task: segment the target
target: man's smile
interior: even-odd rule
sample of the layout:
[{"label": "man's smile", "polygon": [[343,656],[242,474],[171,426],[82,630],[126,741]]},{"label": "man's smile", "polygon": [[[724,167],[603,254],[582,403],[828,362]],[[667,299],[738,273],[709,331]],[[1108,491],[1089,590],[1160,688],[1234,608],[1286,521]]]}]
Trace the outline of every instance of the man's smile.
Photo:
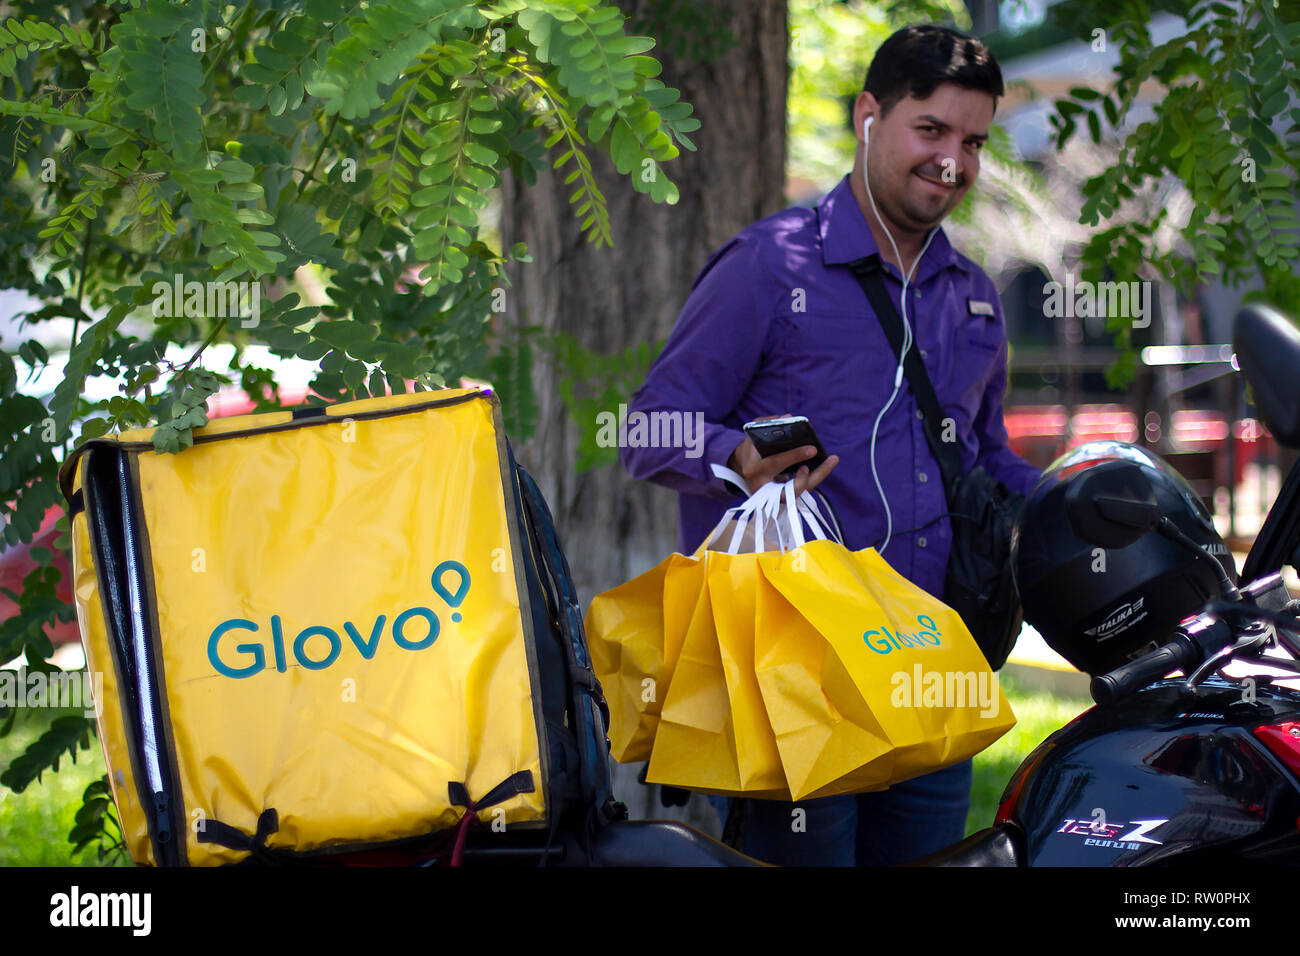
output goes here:
[{"label": "man's smile", "polygon": [[960,184],[957,182],[945,182],[941,176],[932,176],[920,171],[914,171],[913,174],[927,184],[942,191],[947,192],[956,189]]}]

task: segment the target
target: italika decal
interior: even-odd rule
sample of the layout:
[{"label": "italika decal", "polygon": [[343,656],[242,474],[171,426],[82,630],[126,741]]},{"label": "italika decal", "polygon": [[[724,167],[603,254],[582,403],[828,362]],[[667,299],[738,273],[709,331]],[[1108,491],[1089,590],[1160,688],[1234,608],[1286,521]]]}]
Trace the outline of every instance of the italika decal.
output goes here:
[{"label": "italika decal", "polygon": [[1144,845],[1162,845],[1162,841],[1148,835],[1163,824],[1168,822],[1168,818],[1122,822],[1107,821],[1103,819],[1099,820],[1066,819],[1056,833],[1073,835],[1082,838],[1085,846],[1103,847],[1124,850],[1138,850]]},{"label": "italika decal", "polygon": [[1085,630],[1085,634],[1103,640],[1122,632],[1146,616],[1148,612],[1143,610],[1145,597],[1123,604],[1109,613],[1102,623],[1093,628]]},{"label": "italika decal", "polygon": [[[323,670],[333,664],[348,645],[353,646],[364,660],[373,660],[386,630],[395,646],[408,651],[421,651],[433,645],[441,629],[439,617],[431,607],[415,606],[396,612],[390,620],[387,614],[380,614],[360,627],[351,620],[343,621],[341,628],[347,639],[347,646],[338,630],[325,624],[310,624],[298,630],[291,640],[286,640],[284,622],[279,614],[272,614],[269,621],[270,649],[276,672],[285,673],[289,667],[288,654],[299,665],[310,670]],[[209,661],[219,674],[232,678],[250,678],[267,668],[267,649],[262,638],[235,644],[232,649],[221,639],[232,632],[265,633],[257,622],[243,618],[222,620],[211,632],[207,646]],[[462,562],[448,560],[439,564],[432,574],[431,587],[453,610],[450,616],[453,622],[460,622],[463,616],[457,609],[464,601],[470,586],[470,574]],[[449,590],[444,578],[454,571],[455,591]]]}]

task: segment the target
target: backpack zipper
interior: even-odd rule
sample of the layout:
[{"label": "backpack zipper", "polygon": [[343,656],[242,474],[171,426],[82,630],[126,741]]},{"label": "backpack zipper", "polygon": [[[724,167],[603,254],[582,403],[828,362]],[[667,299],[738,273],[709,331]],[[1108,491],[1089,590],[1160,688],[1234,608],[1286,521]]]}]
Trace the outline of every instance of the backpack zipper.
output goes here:
[{"label": "backpack zipper", "polygon": [[154,830],[159,864],[179,865],[181,861],[173,827],[173,810],[170,799],[171,781],[164,769],[158,739],[161,712],[156,691],[156,668],[144,617],[145,604],[139,558],[134,544],[137,539],[136,518],[131,495],[127,455],[119,451],[116,467],[124,536],[124,557],[127,569],[127,592],[131,633],[131,653],[139,689],[138,710],[139,746],[143,760],[149,792],[152,797]]}]

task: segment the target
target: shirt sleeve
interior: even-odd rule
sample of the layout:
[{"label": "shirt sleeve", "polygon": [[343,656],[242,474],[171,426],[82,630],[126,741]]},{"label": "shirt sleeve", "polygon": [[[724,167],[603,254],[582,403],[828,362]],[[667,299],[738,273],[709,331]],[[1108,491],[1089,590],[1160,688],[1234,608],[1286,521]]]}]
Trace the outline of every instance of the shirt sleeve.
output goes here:
[{"label": "shirt sleeve", "polygon": [[717,252],[698,278],[662,351],[653,363],[642,387],[634,395],[628,411],[628,435],[635,435],[634,415],[652,416],[658,412],[681,413],[690,426],[685,447],[661,447],[620,441],[620,461],[635,479],[652,481],[681,492],[720,498],[736,497],[737,490],[712,475],[711,464],[725,464],[733,451],[746,437],[740,429],[722,423],[732,415],[759,366],[772,314],[762,301],[767,282],[752,245],[739,237]]},{"label": "shirt sleeve", "polygon": [[[979,443],[976,465],[982,465],[995,478],[1003,482],[1010,490],[1026,494],[1041,475],[1040,470],[1027,462],[1010,449],[1005,425],[1003,402],[1007,385],[1007,369],[1008,349],[1005,338],[995,361],[993,374],[986,388],[974,425],[974,431]],[[1002,319],[1001,306],[995,289],[991,291],[997,306],[999,319]]]}]

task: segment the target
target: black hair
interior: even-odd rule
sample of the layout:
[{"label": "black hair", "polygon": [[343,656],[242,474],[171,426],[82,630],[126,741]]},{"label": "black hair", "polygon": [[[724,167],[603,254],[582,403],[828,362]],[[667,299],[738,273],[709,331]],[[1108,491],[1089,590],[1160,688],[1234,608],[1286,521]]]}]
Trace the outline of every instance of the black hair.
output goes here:
[{"label": "black hair", "polygon": [[905,27],[891,35],[878,49],[868,69],[863,89],[872,94],[880,105],[881,119],[898,102],[909,94],[925,100],[941,83],[950,82],[963,87],[990,93],[995,99],[1005,94],[1000,68],[992,52],[979,40],[947,27],[925,24]]}]

